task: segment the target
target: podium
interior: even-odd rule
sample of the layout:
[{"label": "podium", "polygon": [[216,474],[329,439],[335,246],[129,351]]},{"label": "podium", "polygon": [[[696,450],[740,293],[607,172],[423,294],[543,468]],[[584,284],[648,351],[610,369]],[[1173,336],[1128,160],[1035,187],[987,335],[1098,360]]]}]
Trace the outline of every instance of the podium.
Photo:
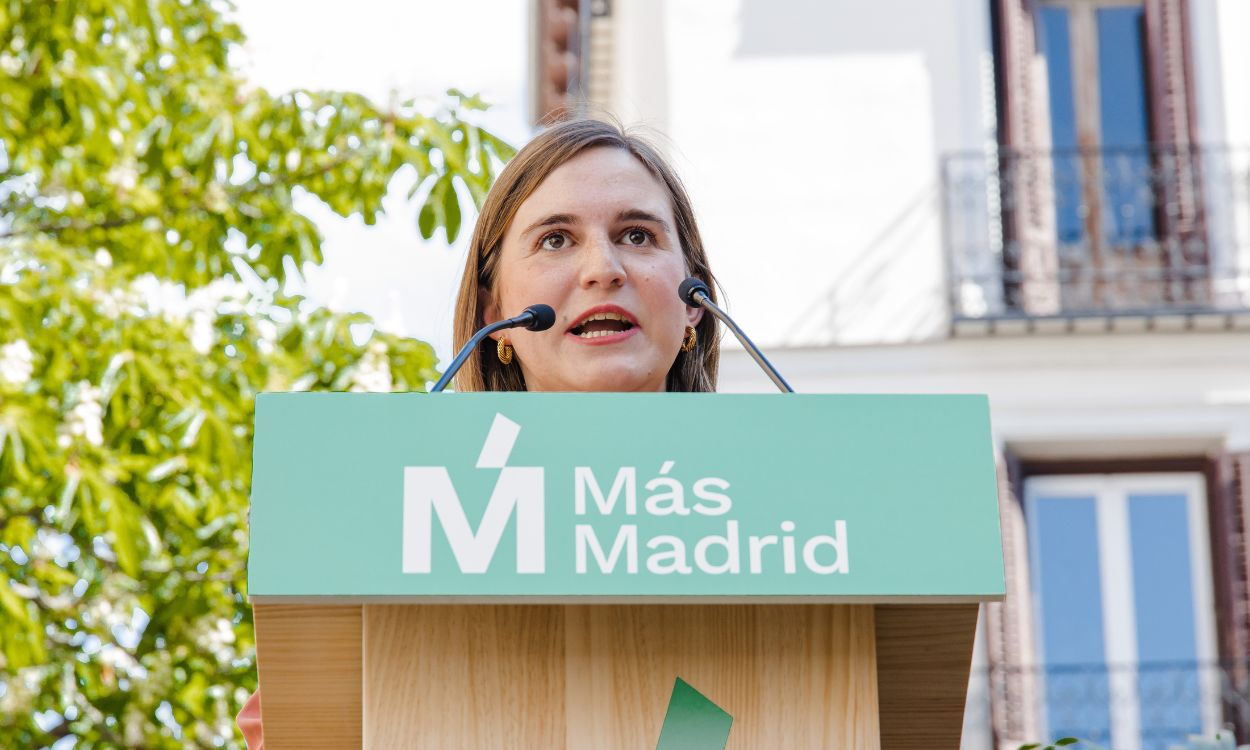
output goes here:
[{"label": "podium", "polygon": [[317,748],[655,748],[675,679],[683,679],[733,717],[729,748],[958,748],[979,602],[1002,600],[1004,582],[988,404],[983,396],[635,394],[370,394],[262,393],[257,400],[249,568],[266,750]]}]

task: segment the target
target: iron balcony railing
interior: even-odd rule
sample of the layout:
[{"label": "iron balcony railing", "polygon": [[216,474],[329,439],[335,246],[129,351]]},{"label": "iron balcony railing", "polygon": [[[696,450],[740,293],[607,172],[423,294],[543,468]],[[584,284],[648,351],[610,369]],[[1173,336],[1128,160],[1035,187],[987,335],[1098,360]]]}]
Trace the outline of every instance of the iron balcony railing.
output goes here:
[{"label": "iron balcony railing", "polygon": [[990,730],[999,743],[1052,740],[1071,735],[1114,750],[1127,747],[1160,750],[1183,744],[1190,735],[1211,735],[1216,728],[1231,729],[1240,742],[1250,742],[1250,663],[1158,662],[1127,665],[995,666],[973,670],[965,725]]},{"label": "iron balcony railing", "polygon": [[1002,149],[990,154],[953,154],[941,160],[944,234],[953,320],[1238,311],[1250,309],[1250,149],[1223,147],[1144,147],[1028,153]]}]

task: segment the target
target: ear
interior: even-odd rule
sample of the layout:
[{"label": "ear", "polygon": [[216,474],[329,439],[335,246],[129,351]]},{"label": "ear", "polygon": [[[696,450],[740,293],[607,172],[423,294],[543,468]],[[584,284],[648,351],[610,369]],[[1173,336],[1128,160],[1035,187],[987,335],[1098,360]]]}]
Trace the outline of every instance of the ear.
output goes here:
[{"label": "ear", "polygon": [[[495,300],[495,296],[488,290],[482,289],[478,291],[479,301],[479,308],[483,313],[483,322],[487,324],[500,320],[499,307]],[[504,333],[502,331],[490,334],[489,338],[496,340]]]},{"label": "ear", "polygon": [[688,325],[696,328],[705,312],[704,308],[700,307],[691,307],[687,306],[686,310]]}]

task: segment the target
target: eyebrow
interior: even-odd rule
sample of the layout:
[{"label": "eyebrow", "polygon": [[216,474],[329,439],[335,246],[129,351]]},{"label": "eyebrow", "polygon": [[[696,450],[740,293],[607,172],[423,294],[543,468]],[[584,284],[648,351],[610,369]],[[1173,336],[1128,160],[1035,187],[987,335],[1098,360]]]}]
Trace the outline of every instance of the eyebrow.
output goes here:
[{"label": "eyebrow", "polygon": [[577,222],[574,216],[570,214],[552,214],[532,224],[523,231],[522,236],[527,236],[536,230],[544,227],[562,224],[576,224]]},{"label": "eyebrow", "polygon": [[668,223],[658,216],[650,212],[639,209],[629,209],[619,213],[616,218],[617,221],[643,221],[653,223],[659,226],[666,232],[672,232]]},{"label": "eyebrow", "polygon": [[[643,221],[656,224],[666,232],[671,232],[671,228],[667,222],[655,214],[641,209],[627,209],[618,213],[615,218],[616,222],[629,221]],[[523,231],[522,236],[527,236],[540,228],[564,224],[574,225],[579,223],[576,217],[571,214],[560,213],[550,215],[530,225]]]}]

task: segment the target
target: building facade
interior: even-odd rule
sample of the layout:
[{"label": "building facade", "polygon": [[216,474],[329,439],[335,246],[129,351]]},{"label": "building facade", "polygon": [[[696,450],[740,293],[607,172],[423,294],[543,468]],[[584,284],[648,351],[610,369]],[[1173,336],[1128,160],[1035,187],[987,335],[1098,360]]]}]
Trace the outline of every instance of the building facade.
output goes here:
[{"label": "building facade", "polygon": [[[687,181],[728,307],[798,390],[809,392],[979,392],[989,394],[999,457],[1009,597],[982,612],[964,746],[1000,748],[1072,734],[1114,748],[1151,750],[1228,725],[1250,743],[1250,47],[1250,2],[1225,0],[542,0],[534,4],[535,118],[556,106],[582,106],[654,128]],[[740,351],[729,351],[720,377],[722,391],[767,391],[773,386]],[[555,64],[563,72],[564,97],[554,104],[537,94]]]}]

